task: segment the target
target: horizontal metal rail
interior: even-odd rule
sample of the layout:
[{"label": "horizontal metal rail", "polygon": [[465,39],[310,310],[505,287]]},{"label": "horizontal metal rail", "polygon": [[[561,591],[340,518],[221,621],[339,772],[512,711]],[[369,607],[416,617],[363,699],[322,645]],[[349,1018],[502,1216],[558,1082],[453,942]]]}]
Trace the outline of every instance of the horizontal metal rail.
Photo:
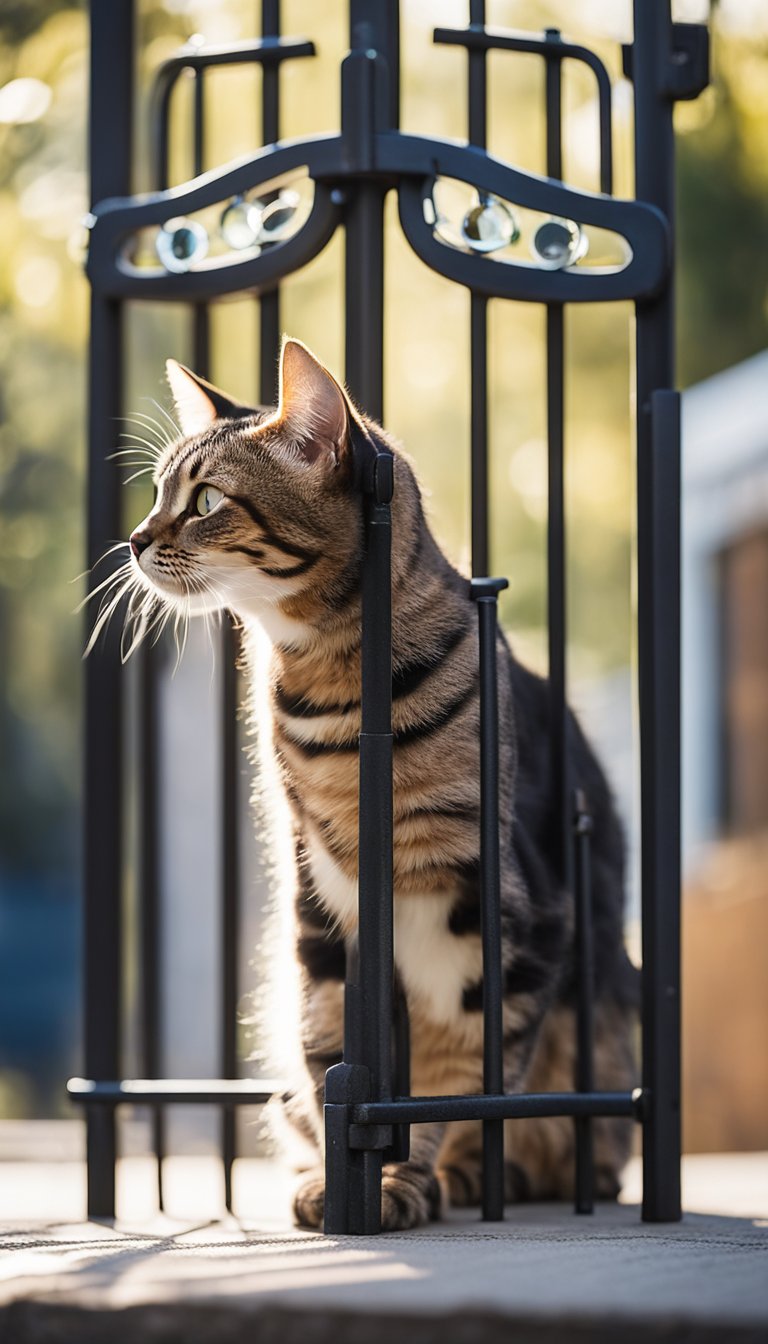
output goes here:
[{"label": "horizontal metal rail", "polygon": [[[412,1124],[439,1120],[508,1119],[555,1116],[629,1116],[641,1120],[644,1097],[641,1088],[630,1092],[573,1092],[530,1094],[468,1094],[463,1096],[395,1098],[389,1101],[360,1103],[352,1109],[352,1122],[359,1125]],[[235,1106],[264,1104],[282,1090],[282,1084],[275,1080],[182,1079],[102,1081],[73,1078],[66,1084],[71,1101],[86,1105],[230,1104]]]},{"label": "horizontal metal rail", "polygon": [[[259,290],[306,264],[324,248],[341,220],[339,187],[374,177],[386,187],[398,187],[401,225],[409,244],[427,265],[449,279],[490,296],[541,302],[599,302],[655,295],[668,277],[670,254],[668,225],[662,213],[649,204],[575,190],[553,180],[521,171],[472,146],[391,131],[373,133],[365,151],[342,135],[320,135],[270,146],[223,169],[201,175],[183,186],[137,198],[106,201],[94,207],[89,246],[88,274],[94,288],[116,298],[201,300],[244,289]],[[624,267],[586,267],[547,272],[529,263],[502,262],[450,248],[436,239],[424,216],[424,202],[436,177],[449,177],[508,200],[519,207],[605,229],[624,238],[630,254]],[[272,186],[279,178],[305,169],[315,183],[315,201],[307,221],[295,236],[255,256],[229,263],[217,258],[183,274],[171,274],[158,267],[135,267],[124,252],[127,238],[141,229],[161,225],[172,215],[188,214],[221,203],[225,198]]]},{"label": "horizontal metal rail", "polygon": [[378,1102],[364,1102],[352,1107],[351,1116],[352,1123],[363,1125],[411,1124],[441,1121],[517,1119],[563,1116],[625,1116],[641,1119],[642,1094],[640,1089],[625,1092],[595,1092],[589,1093],[567,1092],[509,1095],[470,1094],[463,1096],[433,1097],[417,1097]]},{"label": "horizontal metal rail", "polygon": [[211,1104],[252,1105],[266,1103],[274,1095],[284,1090],[282,1084],[276,1080],[262,1079],[134,1079],[115,1081],[98,1081],[73,1077],[67,1084],[67,1091],[71,1100],[82,1104],[116,1105],[130,1103],[145,1105],[176,1104]]}]

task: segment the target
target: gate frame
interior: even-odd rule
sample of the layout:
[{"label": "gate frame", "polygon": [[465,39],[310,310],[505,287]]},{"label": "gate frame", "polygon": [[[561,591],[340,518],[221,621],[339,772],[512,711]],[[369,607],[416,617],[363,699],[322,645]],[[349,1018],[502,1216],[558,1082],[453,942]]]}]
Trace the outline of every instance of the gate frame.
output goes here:
[{"label": "gate frame", "polygon": [[[89,385],[88,564],[92,566],[122,529],[118,470],[107,457],[122,398],[124,303],[130,297],[190,302],[197,372],[208,370],[208,301],[243,288],[259,295],[261,397],[271,402],[279,334],[279,282],[320,252],[341,224],[345,228],[346,379],[355,397],[377,421],[383,412],[383,209],[387,192],[398,189],[402,231],[429,266],[471,290],[472,595],[477,601],[481,652],[481,866],[485,1042],[484,1095],[447,1098],[407,1098],[407,1010],[392,981],[392,779],[390,553],[391,457],[369,442],[356,443],[368,538],[363,581],[363,721],[360,742],[360,911],[358,947],[348,961],[344,1063],[328,1071],[326,1231],[379,1232],[382,1155],[404,1157],[409,1124],[436,1119],[483,1119],[485,1219],[502,1217],[502,1120],[514,1116],[571,1115],[576,1127],[576,1210],[592,1212],[591,1116],[630,1115],[643,1122],[643,1220],[672,1222],[681,1216],[680,1196],[679,793],[680,646],[680,411],[673,366],[674,101],[697,97],[708,80],[708,31],[700,25],[672,24],[669,0],[634,0],[634,43],[624,47],[624,70],[634,86],[636,201],[612,199],[610,81],[599,57],[548,28],[542,36],[486,29],[484,0],[469,0],[469,28],[435,30],[435,41],[468,50],[468,146],[399,132],[399,5],[392,0],[350,0],[350,51],[342,65],[342,132],[297,142],[279,141],[279,74],[283,60],[314,55],[312,42],[280,37],[280,0],[262,0],[262,38],[228,48],[187,45],[157,73],[154,103],[155,193],[131,197],[135,0],[91,0],[90,154],[92,208],[88,272],[92,287]],[[636,309],[638,624],[642,842],[642,1087],[631,1094],[593,1091],[588,808],[566,773],[566,634],[563,433],[564,305],[573,302],[630,298]],[[548,610],[552,762],[559,785],[561,873],[576,897],[579,1059],[573,1093],[504,1095],[501,1072],[497,721],[494,648],[499,580],[488,579],[487,301],[493,296],[540,301],[547,306],[548,513]],[[153,731],[157,679],[151,651],[143,651],[138,724],[145,780],[140,821],[144,1080],[121,1080],[120,1005],[124,682],[115,634],[85,668],[85,1067],[88,1078],[70,1080],[69,1094],[87,1107],[88,1216],[115,1216],[116,1106],[139,1101],[153,1108],[159,1203],[162,1208],[163,1105],[221,1102],[226,1205],[231,1210],[235,1106],[268,1100],[277,1083],[237,1079],[235,1032],[239,883],[236,863],[234,635],[226,630],[221,719],[225,745],[222,781],[222,1079],[194,1082],[159,1078],[159,907]],[[424,222],[423,195],[440,172],[538,210],[621,232],[634,250],[630,264],[611,276],[510,267],[440,245]],[[132,272],[120,250],[126,233],[204,207],[307,164],[316,189],[311,216],[295,237],[249,261],[177,275]],[[546,61],[547,179],[526,174],[487,155],[486,56],[492,48],[538,55]],[[264,151],[204,175],[204,70],[233,62],[261,64]],[[562,182],[561,71],[564,58],[583,61],[596,75],[600,111],[601,195],[573,191]],[[194,74],[195,179],[168,190],[168,116],[174,84],[184,69]],[[397,1044],[393,1098],[392,1021]]]}]

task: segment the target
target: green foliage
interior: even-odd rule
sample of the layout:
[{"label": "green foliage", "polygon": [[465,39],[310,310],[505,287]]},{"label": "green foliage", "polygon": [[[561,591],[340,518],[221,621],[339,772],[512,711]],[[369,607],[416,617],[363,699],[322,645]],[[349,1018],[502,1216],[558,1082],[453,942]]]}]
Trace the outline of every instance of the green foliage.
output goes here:
[{"label": "green foliage", "polygon": [[83,14],[71,6],[41,5],[11,7],[26,10],[26,21],[11,28],[8,8],[3,9],[2,21],[13,40],[0,54],[3,78],[37,80],[51,92],[49,109],[35,122],[0,126],[0,220],[4,241],[0,262],[0,382],[2,402],[0,441],[0,626],[4,653],[0,675],[0,747],[3,765],[0,787],[0,845],[6,866],[41,871],[72,863],[77,833],[73,812],[78,783],[78,708],[80,623],[71,615],[77,599],[71,581],[82,567],[83,539],[84,374],[87,298],[85,281],[66,248],[87,204],[84,162],[86,50],[87,28]]},{"label": "green foliage", "polygon": [[764,349],[768,332],[768,61],[768,38],[749,42],[724,38],[716,46],[715,86],[702,99],[702,122],[680,137],[678,158],[679,208],[679,305],[678,348],[680,379],[685,387]]}]

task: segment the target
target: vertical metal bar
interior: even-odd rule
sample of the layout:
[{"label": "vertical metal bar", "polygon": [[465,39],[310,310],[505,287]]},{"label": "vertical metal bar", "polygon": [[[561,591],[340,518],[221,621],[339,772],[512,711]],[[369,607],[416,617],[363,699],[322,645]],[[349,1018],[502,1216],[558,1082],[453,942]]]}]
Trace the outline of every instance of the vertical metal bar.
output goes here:
[{"label": "vertical metal bar", "polygon": [[[473,575],[485,575],[489,572],[488,393],[487,325],[488,302],[484,296],[472,293],[470,299],[471,403],[471,550]],[[484,149],[487,142],[487,105],[486,52],[470,50],[468,60],[469,142]],[[485,26],[485,0],[470,0],[470,24],[481,27]]]},{"label": "vertical metal bar", "polygon": [[602,80],[598,82],[599,134],[600,156],[600,167],[599,172],[600,190],[603,194],[610,195],[613,190],[613,157],[612,134],[612,100],[610,83],[605,90]]},{"label": "vertical metal bar", "polygon": [[[142,1052],[145,1075],[150,1078],[161,1077],[164,1071],[161,1044],[160,996],[162,917],[162,902],[159,879],[158,809],[159,805],[157,699],[162,647],[146,642],[137,650],[138,668],[137,714],[139,738],[139,857],[139,915],[141,935]],[[153,111],[154,183],[157,190],[165,190],[169,184],[169,126],[173,83],[163,86]],[[164,1211],[164,1160],[166,1149],[166,1118],[164,1108],[158,1105],[152,1108],[150,1121],[152,1150],[156,1161],[156,1178],[159,1210]]]},{"label": "vertical metal bar", "polygon": [[[259,394],[263,403],[270,405],[275,399],[275,391],[280,334],[280,308],[279,287],[275,288],[261,294],[259,301],[259,357],[260,361]],[[276,143],[280,135],[279,65],[265,64],[262,74],[262,139],[264,145]],[[262,0],[262,36],[280,36],[280,0]]]},{"label": "vertical metal bar", "polygon": [[[392,657],[391,648],[391,514],[389,502],[381,502],[366,498],[366,548],[362,585],[362,716],[360,740],[359,839],[358,879],[359,885],[359,968],[358,987],[360,1014],[361,1062],[369,1072],[372,1099],[391,1098],[393,967],[393,749],[391,718]],[[361,1231],[379,1231],[381,1152],[362,1154],[365,1170]]]},{"label": "vertical metal bar", "polygon": [[276,388],[280,339],[280,303],[279,290],[276,288],[262,293],[258,301],[259,307],[259,396],[262,404],[270,406],[276,403]]},{"label": "vertical metal bar", "polygon": [[[205,153],[205,93],[204,70],[202,68],[194,70],[193,94],[193,172],[196,177],[204,171]],[[206,304],[195,304],[193,311],[193,357],[196,371],[207,378],[210,367],[210,337],[208,311]]]},{"label": "vertical metal bar", "polygon": [[[84,669],[84,720],[85,746],[83,807],[84,827],[84,1005],[85,1071],[95,1080],[120,1077],[121,1024],[120,1005],[122,921],[121,917],[123,758],[121,701],[123,694],[123,679],[116,633],[109,632],[97,654],[86,661]],[[91,295],[89,421],[88,564],[90,568],[121,530],[117,472],[106,460],[112,441],[122,388],[122,315],[119,304]],[[114,1217],[115,1208],[116,1127],[114,1110],[93,1106],[87,1110],[87,1204],[89,1217]]]},{"label": "vertical metal bar", "polygon": [[[593,1092],[593,999],[594,977],[590,846],[591,842],[592,822],[585,795],[577,789],[574,798],[574,838],[576,853],[574,893],[575,897],[575,958],[578,990],[577,1005],[577,1038],[576,1089],[581,1092]],[[575,1212],[588,1215],[593,1212],[593,1143],[590,1117],[575,1118]]]},{"label": "vertical metal bar", "polygon": [[[107,637],[99,654],[87,660],[84,672],[84,986],[85,1070],[92,1079],[120,1077],[121,886],[122,878],[122,678],[117,633]],[[134,14],[133,0],[117,0],[110,7],[91,0],[89,156],[92,205],[108,197],[129,195],[131,185],[133,101]],[[92,292],[89,356],[89,427],[87,529],[87,564],[91,568],[122,530],[119,474],[107,457],[113,442],[115,418],[120,414],[122,397],[123,318],[120,304]],[[97,1107],[87,1110],[87,1204],[89,1217],[113,1217],[115,1210],[116,1124],[113,1109]]]},{"label": "vertical metal bar", "polygon": [[[401,984],[396,986],[393,1010],[394,1020],[394,1050],[393,1089],[396,1097],[405,1097],[410,1095],[410,1026],[407,1000]],[[392,1155],[394,1161],[404,1161],[408,1159],[410,1147],[410,1127],[406,1124],[394,1126]]]},{"label": "vertical metal bar", "polygon": [[[353,1065],[375,1098],[391,1097],[393,961],[392,844],[393,840],[391,686],[391,512],[387,496],[373,494],[365,498],[366,551],[362,579],[361,724],[359,794],[359,924],[357,956],[348,958],[345,1023],[345,1066]],[[354,395],[374,418],[383,418],[383,216],[385,193],[380,186],[358,181],[352,190],[345,222],[345,358],[347,382]],[[326,1231],[368,1233],[380,1231],[382,1151],[352,1151],[328,1130],[327,1164]],[[379,4],[372,0],[350,0],[350,62],[373,50],[384,59],[388,74],[385,107],[378,106],[378,116],[391,125],[396,123],[399,56],[396,6]],[[377,74],[372,62],[353,64],[342,99],[342,133],[359,147],[371,130],[376,95],[370,82]],[[330,1126],[341,1112],[332,1105],[327,1111]]]},{"label": "vertical metal bar", "polygon": [[374,419],[382,420],[383,412],[383,218],[384,194],[379,186],[363,184],[356,187],[348,205],[345,223],[346,246],[345,281],[345,362],[346,380],[355,398]]},{"label": "vertical metal bar", "polygon": [[486,297],[472,293],[470,302],[471,408],[470,438],[471,444],[471,565],[473,575],[483,576],[490,568],[489,519],[488,408],[487,313],[488,306]]},{"label": "vertical metal bar", "polygon": [[[561,56],[556,53],[548,53],[545,58],[546,138],[546,160],[547,176],[562,180],[562,75]],[[561,39],[560,29],[549,28],[545,30],[545,37],[552,43],[558,43]]]},{"label": "vertical metal bar", "polygon": [[386,86],[384,93],[383,119],[389,129],[397,129],[399,125],[400,81],[400,33],[399,0],[350,0],[349,8],[350,20],[350,50],[374,51],[382,58],[386,68]]},{"label": "vertical metal bar", "polygon": [[[366,548],[362,573],[361,730],[359,741],[358,939],[356,947],[348,947],[345,1007],[344,1063],[329,1071],[326,1080],[326,1184],[325,1231],[334,1233],[371,1234],[380,1231],[382,1151],[349,1149],[347,1099],[389,1099],[392,1094],[393,957],[393,780],[391,605],[391,489],[384,489],[381,473],[374,474],[374,491],[364,497]],[[375,466],[392,465],[391,455],[380,453]]]},{"label": "vertical metal bar", "polygon": [[[486,54],[485,50],[470,49],[468,58],[469,128],[469,139],[472,144],[485,148],[487,129],[487,103]],[[484,28],[486,19],[486,12],[485,0],[470,0],[470,23],[473,27]]]},{"label": "vertical metal bar", "polygon": [[151,152],[152,172],[155,185],[158,190],[164,189],[168,184],[169,166],[169,129],[171,100],[175,82],[166,80],[159,88],[152,116],[152,129]]},{"label": "vertical metal bar", "polygon": [[[503,1066],[503,987],[500,898],[499,783],[497,658],[497,593],[508,585],[506,579],[472,579],[471,594],[477,604],[479,625],[481,849],[481,924],[483,963],[483,1083],[486,1094],[501,1094],[504,1089]],[[504,1216],[504,1120],[483,1121],[482,1215],[484,1220],[500,1221]]]},{"label": "vertical metal bar", "polygon": [[[674,381],[674,294],[672,275],[655,301],[637,305],[637,472],[639,707],[640,711],[642,926],[643,959],[642,1002],[644,1121],[643,1146],[643,1218],[647,1221],[677,1221],[680,1217],[680,757],[680,475],[679,398],[670,390]],[[674,153],[673,104],[662,90],[672,55],[672,30],[669,0],[634,0],[634,63],[636,195],[660,208],[673,227],[674,213]]]},{"label": "vertical metal bar", "polygon": [[389,0],[384,9],[385,28],[382,47],[387,63],[388,81],[388,106],[387,121],[390,129],[398,129],[400,124],[400,11],[399,0]]},{"label": "vertical metal bar", "polygon": [[564,314],[562,305],[549,304],[546,317],[547,349],[548,501],[547,532],[547,588],[550,752],[552,785],[555,796],[559,821],[556,841],[557,851],[554,857],[564,882],[570,886],[567,747],[566,668],[567,615],[566,600],[564,465]]},{"label": "vertical metal bar", "polygon": [[[562,304],[548,304],[547,309],[547,420],[548,442],[548,510],[547,533],[550,744],[553,786],[556,790],[559,820],[557,863],[565,882],[570,885],[570,848],[569,788],[566,743],[566,640],[567,636],[566,599],[564,472],[564,313]],[[547,175],[558,179],[562,177],[561,110],[561,63],[559,57],[546,57],[546,119]],[[547,29],[547,37],[559,39],[559,30]]]},{"label": "vertical metal bar", "polygon": [[[351,1042],[345,1042],[345,1059],[370,1069],[373,1096],[390,1095],[385,1063],[390,1050],[393,959],[392,882],[391,600],[388,584],[379,592],[377,575],[382,567],[387,580],[392,535],[385,513],[377,518],[366,500],[367,549],[363,572],[362,723],[360,745],[359,824],[359,920],[357,981],[350,981],[351,1010],[359,1020]],[[350,203],[346,233],[346,378],[354,394],[374,417],[381,418],[383,393],[383,195],[377,187],[360,186]],[[349,1233],[380,1231],[382,1153],[374,1151],[351,1155]],[[358,1042],[360,1057],[348,1053]]]},{"label": "vertical metal bar", "polygon": [[[158,728],[157,691],[160,652],[157,646],[147,642],[139,651],[137,712],[139,748],[138,775],[139,853],[138,862],[141,953],[142,1047],[143,1067],[147,1078],[159,1078],[162,1074],[160,1039],[160,957],[161,915],[159,881],[158,814],[159,799],[157,763]],[[152,1149],[156,1160],[156,1175],[159,1210],[164,1210],[163,1161],[165,1153],[165,1115],[161,1106],[151,1108]]]},{"label": "vertical metal bar", "polygon": [[[548,304],[547,310],[548,519],[547,526],[549,687],[551,769],[559,821],[557,834],[558,852],[556,857],[564,885],[572,891],[574,883],[571,836],[570,791],[567,744],[567,580],[565,526],[564,461],[564,312],[562,304]],[[562,180],[562,62],[557,54],[547,56],[545,70],[546,116],[546,164],[548,176]],[[590,1119],[575,1123],[576,1208],[578,1212],[591,1212],[591,1175],[589,1200],[584,1198],[579,1182],[592,1167],[592,1132]],[[591,984],[583,982],[580,962],[577,967],[577,1021],[591,1015]],[[546,36],[555,43],[560,41],[559,29],[546,29]],[[601,173],[605,167],[601,157]]]},{"label": "vertical metal bar", "polygon": [[[221,1053],[223,1078],[238,1077],[237,1042],[239,895],[239,816],[237,714],[238,685],[236,661],[238,648],[232,621],[225,614],[222,627],[222,669],[221,710],[222,742],[221,777],[221,906],[222,912]],[[236,1135],[237,1114],[235,1108],[224,1106],[222,1113],[221,1137],[226,1209],[231,1213],[233,1206],[232,1171],[237,1152]]]}]

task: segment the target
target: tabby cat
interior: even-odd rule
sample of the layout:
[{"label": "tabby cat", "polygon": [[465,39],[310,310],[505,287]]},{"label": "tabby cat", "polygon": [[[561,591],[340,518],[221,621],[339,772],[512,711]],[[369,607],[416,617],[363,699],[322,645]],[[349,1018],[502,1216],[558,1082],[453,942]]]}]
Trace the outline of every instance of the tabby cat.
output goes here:
[{"label": "tabby cat", "polygon": [[[356,929],[362,529],[360,496],[353,487],[350,436],[353,420],[394,454],[393,547],[393,654],[395,954],[398,975],[407,998],[412,1032],[412,1092],[418,1096],[482,1091],[482,974],[479,895],[479,718],[477,617],[466,580],[447,560],[429,530],[413,466],[380,426],[358,412],[341,386],[301,343],[286,339],[281,354],[278,410],[244,408],[172,360],[167,371],[183,436],[166,447],[155,468],[156,503],[130,537],[132,580],[146,601],[160,597],[166,610],[228,608],[240,619],[255,704],[262,696],[266,679],[256,652],[266,631],[271,647],[268,675],[269,709],[261,712],[258,730],[270,753],[278,791],[289,808],[295,859],[295,948],[301,979],[300,1025],[303,1079],[286,1099],[288,1117],[313,1145],[316,1165],[304,1173],[293,1206],[299,1224],[321,1227],[324,1201],[322,1105],[324,1072],[341,1057],[345,941]],[[575,1057],[573,904],[556,877],[557,819],[550,764],[546,683],[519,665],[501,634],[498,640],[505,1090],[571,1090]],[[606,780],[575,719],[567,720],[571,776],[587,793],[593,818],[597,1087],[614,1090],[632,1087],[636,978],[622,941],[623,843]],[[441,1204],[476,1205],[481,1190],[481,1136],[479,1123],[415,1126],[409,1161],[384,1167],[383,1227],[411,1228],[439,1215]],[[505,1191],[508,1200],[564,1198],[573,1192],[573,1122],[560,1118],[506,1122]],[[631,1142],[630,1121],[595,1121],[597,1196],[615,1198]]]}]

